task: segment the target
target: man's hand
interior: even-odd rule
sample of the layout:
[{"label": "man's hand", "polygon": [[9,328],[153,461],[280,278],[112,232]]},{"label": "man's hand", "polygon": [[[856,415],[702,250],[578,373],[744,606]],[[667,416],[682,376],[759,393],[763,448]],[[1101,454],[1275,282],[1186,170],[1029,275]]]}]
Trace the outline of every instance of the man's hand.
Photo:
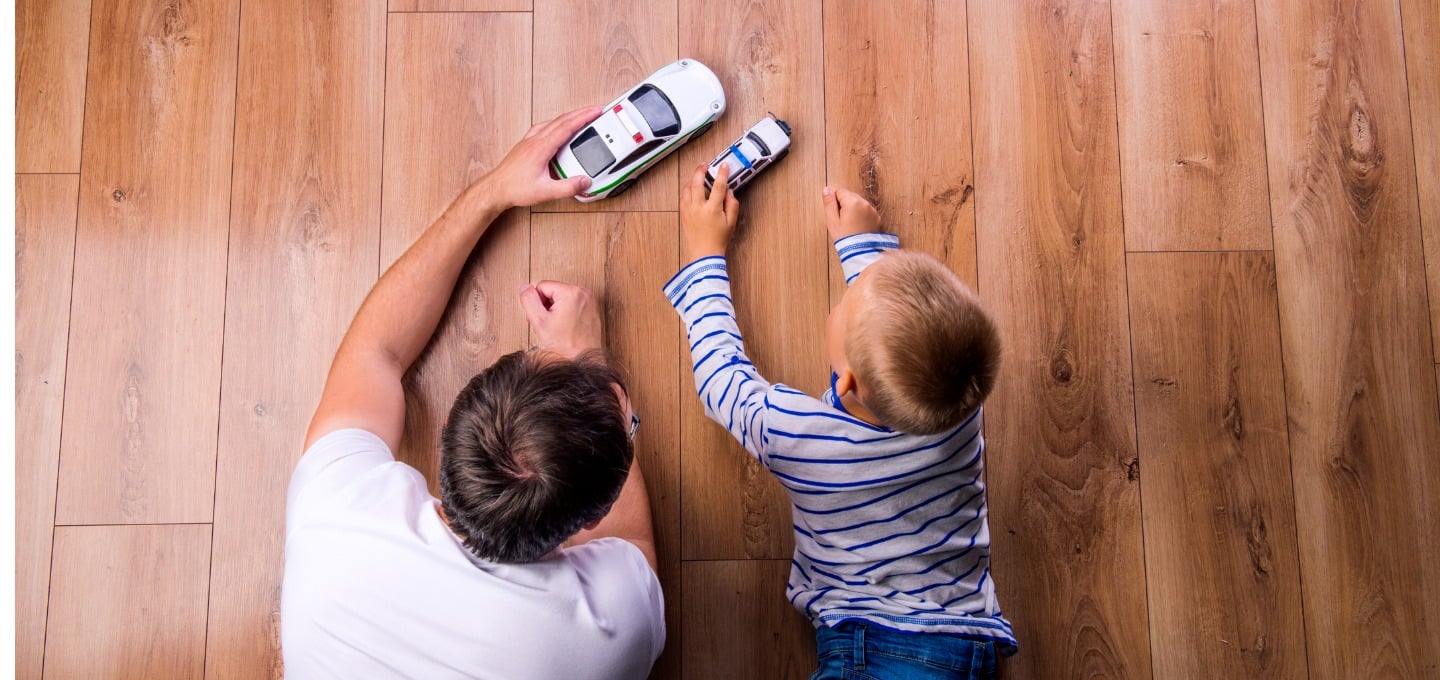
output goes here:
[{"label": "man's hand", "polygon": [[721,164],[708,199],[704,182],[707,165],[701,164],[683,188],[680,197],[680,216],[682,240],[682,251],[688,263],[705,257],[718,255],[723,257],[734,232],[738,217],[739,202],[727,186],[729,172],[728,165]]},{"label": "man's hand", "polygon": [[603,348],[603,333],[599,308],[591,292],[585,288],[562,282],[545,280],[533,285],[528,285],[520,290],[520,302],[539,346],[558,353],[568,358],[573,358],[585,350]]},{"label": "man's hand", "polygon": [[546,201],[574,196],[589,188],[591,179],[583,176],[562,180],[551,179],[548,164],[558,151],[576,132],[597,118],[602,109],[598,106],[589,106],[534,125],[508,153],[502,161],[477,183],[485,187],[485,193],[499,211],[518,206],[529,206]]},{"label": "man's hand", "polygon": [[827,230],[832,242],[853,235],[880,231],[880,217],[872,205],[857,193],[843,189],[833,189],[827,186],[823,190],[823,199]]}]

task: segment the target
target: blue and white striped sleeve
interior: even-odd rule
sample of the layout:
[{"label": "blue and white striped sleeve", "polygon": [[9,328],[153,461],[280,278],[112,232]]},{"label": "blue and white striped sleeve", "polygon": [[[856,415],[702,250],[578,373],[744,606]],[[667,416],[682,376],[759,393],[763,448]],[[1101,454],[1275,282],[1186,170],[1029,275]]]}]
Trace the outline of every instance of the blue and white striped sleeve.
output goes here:
[{"label": "blue and white striped sleeve", "polygon": [[887,251],[899,248],[899,236],[892,233],[871,232],[852,235],[835,241],[834,246],[841,263],[847,286],[851,284],[860,273]]},{"label": "blue and white striped sleeve", "polygon": [[771,387],[744,353],[743,342],[734,311],[726,262],[723,257],[713,256],[694,261],[685,267],[664,286],[664,292],[686,325],[697,392],[705,406],[706,415],[723,426],[760,462],[767,463],[763,452],[767,395]]}]

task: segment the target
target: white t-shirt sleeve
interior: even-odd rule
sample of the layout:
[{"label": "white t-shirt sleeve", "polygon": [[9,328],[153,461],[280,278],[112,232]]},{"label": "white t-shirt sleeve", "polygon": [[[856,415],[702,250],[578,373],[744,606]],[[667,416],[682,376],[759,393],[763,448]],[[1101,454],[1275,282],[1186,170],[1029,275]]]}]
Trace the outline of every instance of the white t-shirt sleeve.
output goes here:
[{"label": "white t-shirt sleeve", "polygon": [[303,454],[291,478],[287,494],[287,524],[293,526],[304,517],[306,509],[342,494],[351,483],[378,467],[395,462],[394,456],[386,444],[377,435],[362,429],[349,428],[334,431],[321,437]]},{"label": "white t-shirt sleeve", "polygon": [[[651,646],[651,665],[660,656],[666,641],[666,633],[663,592],[657,576],[640,549],[632,543],[616,537],[603,537],[566,550],[566,556],[575,564],[578,571],[606,591],[630,595],[639,593],[639,597],[623,597],[619,600],[627,605],[621,614],[632,620],[641,619],[648,621]],[[616,588],[616,584],[625,584],[625,588]]]}]

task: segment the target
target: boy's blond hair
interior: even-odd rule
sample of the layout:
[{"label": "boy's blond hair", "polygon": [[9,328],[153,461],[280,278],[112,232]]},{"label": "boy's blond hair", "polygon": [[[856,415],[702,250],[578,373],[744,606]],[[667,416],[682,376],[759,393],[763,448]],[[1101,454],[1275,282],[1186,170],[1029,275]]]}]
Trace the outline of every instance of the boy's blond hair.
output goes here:
[{"label": "boy's blond hair", "polygon": [[931,256],[913,251],[898,250],[889,252],[870,267],[866,306],[850,317],[845,332],[845,352],[855,376],[865,389],[864,404],[887,426],[913,435],[939,434],[960,424],[986,399],[997,377],[1001,342],[995,326],[969,287],[951,270]]}]

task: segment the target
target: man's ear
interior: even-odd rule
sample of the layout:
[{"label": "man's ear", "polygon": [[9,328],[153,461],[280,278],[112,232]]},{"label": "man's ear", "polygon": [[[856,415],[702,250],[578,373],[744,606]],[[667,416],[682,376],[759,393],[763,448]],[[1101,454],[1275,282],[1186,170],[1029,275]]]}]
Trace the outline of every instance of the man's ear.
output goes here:
[{"label": "man's ear", "polygon": [[838,398],[858,389],[857,383],[853,373],[848,367],[841,370],[837,375],[835,386],[835,393]]},{"label": "man's ear", "polygon": [[603,519],[603,518],[588,523],[584,525],[583,530],[590,531],[596,529],[599,525]]}]

